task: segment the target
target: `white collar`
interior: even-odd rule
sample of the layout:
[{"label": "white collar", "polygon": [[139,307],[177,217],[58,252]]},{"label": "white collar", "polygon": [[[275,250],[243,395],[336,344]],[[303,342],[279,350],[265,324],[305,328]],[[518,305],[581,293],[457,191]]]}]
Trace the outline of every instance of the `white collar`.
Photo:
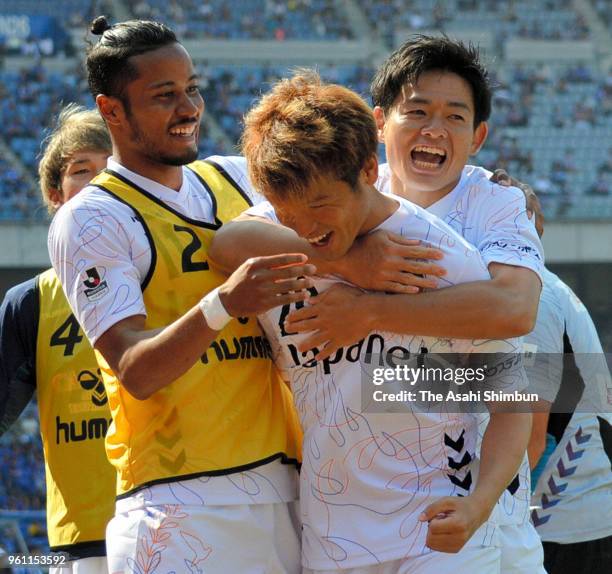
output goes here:
[{"label": "white collar", "polygon": [[181,188],[177,191],[155,181],[145,177],[130,170],[123,166],[110,156],[107,161],[107,168],[117,173],[148,192],[160,198],[164,197],[176,200],[177,194],[184,194],[189,186],[188,179],[183,171],[183,179]]}]

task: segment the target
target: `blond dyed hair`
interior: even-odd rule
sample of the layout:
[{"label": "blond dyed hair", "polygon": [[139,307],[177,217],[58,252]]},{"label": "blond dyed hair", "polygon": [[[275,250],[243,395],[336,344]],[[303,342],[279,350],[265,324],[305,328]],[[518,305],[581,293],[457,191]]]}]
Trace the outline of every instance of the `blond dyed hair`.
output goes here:
[{"label": "blond dyed hair", "polygon": [[112,146],[109,134],[105,124],[97,110],[91,110],[76,104],[68,104],[59,114],[55,128],[45,139],[43,143],[43,151],[38,170],[42,199],[50,214],[55,212],[57,208],[52,204],[51,193],[55,190],[61,192],[61,180],[67,165],[74,154],[85,151],[104,152],[111,154]]},{"label": "blond dyed hair", "polygon": [[376,124],[370,107],[358,94],[343,86],[323,82],[315,70],[301,69],[291,78],[279,80],[245,117],[245,128],[241,141],[243,154],[246,158],[250,177],[253,184],[262,194],[283,197],[302,195],[313,181],[322,176],[330,176],[347,183],[352,189],[356,188],[360,172],[368,159],[377,153],[377,137]]}]

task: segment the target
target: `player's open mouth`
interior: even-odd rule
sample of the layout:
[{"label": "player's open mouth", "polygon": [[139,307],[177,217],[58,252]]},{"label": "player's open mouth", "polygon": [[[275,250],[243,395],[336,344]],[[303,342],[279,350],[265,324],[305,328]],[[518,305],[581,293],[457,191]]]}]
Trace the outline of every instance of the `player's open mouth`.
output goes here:
[{"label": "player's open mouth", "polygon": [[433,146],[417,145],[411,152],[411,158],[415,167],[423,169],[435,170],[442,166],[446,160],[447,154],[445,150],[441,148]]},{"label": "player's open mouth", "polygon": [[331,238],[333,232],[331,230],[330,232],[311,238],[307,238],[307,241],[312,245],[316,247],[322,247],[326,246],[329,242]]}]

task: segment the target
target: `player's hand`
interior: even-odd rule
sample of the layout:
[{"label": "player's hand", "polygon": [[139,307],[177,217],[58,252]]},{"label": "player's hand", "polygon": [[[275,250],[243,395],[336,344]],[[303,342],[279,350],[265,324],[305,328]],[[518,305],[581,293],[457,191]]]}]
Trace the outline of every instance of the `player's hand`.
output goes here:
[{"label": "player's hand", "polygon": [[342,271],[343,276],[352,283],[365,289],[398,293],[417,293],[423,288],[437,288],[436,277],[443,276],[447,271],[433,261],[442,259],[443,253],[437,249],[423,246],[419,240],[409,239],[387,231],[380,230],[361,237],[356,240],[347,255]]},{"label": "player's hand", "polygon": [[527,213],[530,220],[535,216],[534,224],[540,238],[543,234],[544,230],[544,217],[539,199],[531,186],[525,183],[519,181],[512,177],[504,169],[498,169],[494,171],[490,181],[503,186],[513,186],[519,188],[525,194]]},{"label": "player's hand", "polygon": [[285,323],[285,328],[288,333],[303,333],[312,332],[298,346],[299,351],[305,352],[314,348],[320,349],[315,359],[322,360],[331,356],[340,348],[357,342],[366,336],[372,329],[368,322],[366,314],[358,311],[360,303],[359,299],[367,295],[358,289],[344,284],[337,284],[318,296],[311,298],[308,305],[289,314]]},{"label": "player's hand", "polygon": [[237,268],[219,289],[219,296],[223,305],[229,314],[234,317],[256,315],[267,311],[272,308],[294,302],[303,301],[310,295],[307,289],[313,285],[311,277],[316,271],[316,266],[306,263],[308,257],[303,254],[280,254],[282,255],[266,256],[250,258]]},{"label": "player's hand", "polygon": [[478,528],[488,517],[492,509],[486,508],[471,496],[457,497],[452,496],[439,499],[427,507],[419,517],[420,521],[429,523],[426,544],[430,549],[442,552],[453,553],[458,553]]}]

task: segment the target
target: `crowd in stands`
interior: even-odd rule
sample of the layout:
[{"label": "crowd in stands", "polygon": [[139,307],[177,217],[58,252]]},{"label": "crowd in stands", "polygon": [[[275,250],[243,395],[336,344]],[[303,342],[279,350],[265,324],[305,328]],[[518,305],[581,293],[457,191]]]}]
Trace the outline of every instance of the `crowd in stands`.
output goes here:
[{"label": "crowd in stands", "polygon": [[[583,194],[604,197],[612,193],[612,184],[609,171],[612,148],[609,136],[612,131],[612,76],[606,76],[588,66],[579,64],[572,66],[555,68],[547,65],[519,66],[502,69],[498,81],[499,87],[496,93],[489,140],[479,158],[485,165],[503,167],[520,178],[531,183],[537,191],[554,210],[549,216],[567,216]],[[555,205],[547,199],[549,194]]]},{"label": "crowd in stands", "polygon": [[[496,96],[491,137],[479,161],[488,166],[500,166],[533,183],[539,192],[556,196],[553,216],[566,213],[573,197],[584,193],[602,198],[611,194],[610,173],[605,169],[612,126],[612,76],[604,77],[593,64],[554,68],[549,66],[507,68],[502,63],[499,70],[500,87]],[[71,101],[92,105],[80,66],[75,58],[75,68],[67,73],[49,72],[42,64],[16,72],[0,71],[0,121],[3,127],[0,137],[18,159],[16,163],[9,157],[0,159],[0,195],[4,200],[0,209],[0,219],[40,219],[44,217],[35,183],[35,168],[42,138],[61,105]],[[249,0],[249,10],[236,0],[142,0],[121,3],[134,17],[159,19],[173,26],[181,38],[338,40],[351,37],[347,14],[342,12],[341,3],[331,0]],[[436,29],[448,32],[479,28],[491,30],[498,43],[512,37],[577,40],[587,38],[589,30],[582,16],[575,11],[571,0],[513,0],[505,3],[486,0],[356,0],[376,37],[393,41],[395,33]],[[273,80],[287,74],[290,66],[256,65],[223,65],[201,62],[197,64],[202,77],[202,88],[208,111],[221,130],[210,130],[205,118],[200,148],[202,156],[235,151],[242,127],[242,115]],[[0,14],[16,13],[53,16],[60,10],[70,16],[62,21],[66,28],[84,27],[94,13],[111,9],[113,3],[84,0],[60,0],[51,4],[37,0],[0,0]],[[324,64],[319,68],[324,78],[345,84],[366,95],[372,72],[370,63],[360,66]],[[604,21],[610,11],[609,3],[590,0]]]},{"label": "crowd in stands", "polygon": [[41,464],[43,457],[42,446],[39,434],[38,418],[36,405],[32,403],[27,408],[18,421],[4,434],[0,438],[0,509],[11,510],[45,509],[45,485],[44,468]]},{"label": "crowd in stands", "polygon": [[[91,99],[88,95],[81,71],[66,74],[48,72],[41,64],[15,72],[0,71],[0,120],[4,142],[19,160],[20,165],[13,162],[8,169],[0,171],[0,194],[9,196],[7,202],[0,207],[0,217],[15,219],[39,219],[44,217],[45,211],[41,204],[35,182],[37,160],[40,144],[51,119],[56,116],[64,103],[75,101],[91,105]],[[29,170],[30,178],[25,176],[23,169]],[[3,159],[3,163],[8,163],[7,159]]]},{"label": "crowd in stands", "polygon": [[247,11],[241,0],[140,0],[129,4],[133,17],[148,19],[157,19],[167,22],[184,38],[221,39],[265,39],[282,41],[287,40],[336,40],[351,38],[351,31],[346,21],[338,11],[335,0],[251,0]]},{"label": "crowd in stands", "polygon": [[[112,17],[113,12],[111,0],[54,0],[53,2],[41,0],[0,0],[0,15],[4,18],[0,32],[0,59],[3,54],[41,57],[61,55],[70,56],[74,55],[74,47],[69,34],[73,30],[82,30],[84,34],[90,21],[100,12]],[[30,18],[40,19],[33,23]],[[43,24],[40,17],[46,18]]]},{"label": "crowd in stands", "polygon": [[[168,23],[184,38],[299,40],[336,40],[351,39],[354,35],[339,2],[332,0],[249,0],[247,10],[242,0],[138,0],[121,3],[133,17],[163,20]],[[357,0],[373,32],[392,44],[395,34],[399,32],[437,29],[452,32],[468,28],[477,29],[485,27],[493,32],[500,43],[511,37],[559,40],[579,40],[588,38],[589,29],[582,15],[575,11],[570,0],[510,0],[506,2],[490,0]],[[0,0],[0,14],[56,16],[60,14],[68,16],[57,20],[57,25],[66,32],[80,28],[84,30],[94,15],[103,13],[113,18],[113,3],[108,0],[57,0],[53,2],[34,0]],[[43,55],[55,53],[57,49],[68,50],[69,41],[56,47],[50,37],[27,37],[7,45],[13,53],[37,53]],[[592,0],[593,6],[604,22],[609,24],[612,18],[610,4],[604,0]]]},{"label": "crowd in stands", "polygon": [[605,26],[609,28],[612,26],[612,6],[609,0],[591,0],[592,3],[598,15],[602,20]]},{"label": "crowd in stands", "polygon": [[33,198],[33,187],[25,176],[23,170],[18,164],[0,156],[0,219],[9,219],[18,220],[27,219],[31,217],[32,212],[38,209],[40,204],[37,197]]},{"label": "crowd in stands", "polygon": [[500,2],[493,0],[385,0],[376,3],[368,0],[358,0],[359,5],[365,13],[372,30],[391,45],[397,33],[404,35],[407,30],[441,30],[450,33],[468,29],[476,30],[487,29],[494,33],[496,40],[500,43],[511,37],[554,40],[582,40],[588,37],[589,29],[583,16],[574,11],[571,0],[543,0],[539,2],[532,2],[528,0],[511,0],[507,2]]},{"label": "crowd in stands", "polygon": [[[42,443],[40,438],[38,417],[36,403],[32,402],[26,409],[17,422],[4,434],[0,438],[0,512],[0,541],[4,549],[10,553],[20,552],[14,528],[18,528],[31,551],[49,552],[44,515],[46,501]],[[7,520],[4,511],[31,511],[34,510],[44,511],[38,516],[31,516],[32,512],[13,520]]]},{"label": "crowd in stands", "polygon": [[[612,120],[612,76],[604,76],[594,67],[579,64],[567,67],[543,65],[500,67],[489,139],[477,161],[488,167],[503,167],[518,177],[532,184],[539,193],[551,196],[552,216],[569,214],[574,200],[584,194],[600,197],[608,197],[612,190],[610,167]],[[47,71],[41,65],[18,72],[0,72],[0,121],[3,125],[2,136],[24,168],[0,158],[0,195],[4,200],[0,209],[0,219],[43,218],[45,213],[39,202],[34,177],[26,178],[23,168],[35,175],[38,151],[49,122],[65,102],[76,101],[92,106],[81,69],[61,74]],[[200,154],[205,156],[217,153],[235,153],[242,128],[242,117],[256,99],[276,79],[289,73],[289,66],[255,65],[214,65],[200,61],[197,65],[208,113],[222,130],[212,136],[206,121],[201,131]],[[318,68],[325,79],[347,85],[366,97],[373,70],[371,66],[340,65],[326,64]]]},{"label": "crowd in stands", "polygon": [[[202,91],[208,111],[220,125],[233,143],[238,142],[242,129],[242,117],[255,101],[276,80],[290,74],[290,66],[247,65],[235,66],[214,66],[204,63],[197,66],[201,77]],[[324,79],[347,85],[367,98],[369,83],[374,69],[368,66],[344,66],[324,65],[317,68]]]}]

